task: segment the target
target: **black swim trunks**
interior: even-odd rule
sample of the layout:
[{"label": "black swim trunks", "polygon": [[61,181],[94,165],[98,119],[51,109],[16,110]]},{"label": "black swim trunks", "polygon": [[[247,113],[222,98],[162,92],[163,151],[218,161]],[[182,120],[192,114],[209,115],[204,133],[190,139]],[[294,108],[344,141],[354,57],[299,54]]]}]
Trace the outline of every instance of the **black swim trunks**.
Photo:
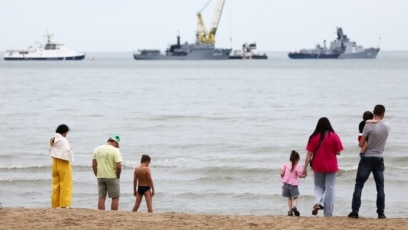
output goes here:
[{"label": "black swim trunks", "polygon": [[150,186],[138,186],[138,190],[137,191],[140,195],[144,195],[145,192],[149,190],[150,190]]}]

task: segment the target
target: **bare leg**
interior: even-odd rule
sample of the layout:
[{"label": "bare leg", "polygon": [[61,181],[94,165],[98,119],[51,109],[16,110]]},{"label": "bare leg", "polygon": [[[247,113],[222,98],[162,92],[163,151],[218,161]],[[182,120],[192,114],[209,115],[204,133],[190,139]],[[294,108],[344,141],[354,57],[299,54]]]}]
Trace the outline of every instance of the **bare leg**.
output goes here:
[{"label": "bare leg", "polygon": [[116,198],[112,198],[111,209],[113,211],[114,211],[118,210],[119,202],[119,197],[114,197]]},{"label": "bare leg", "polygon": [[105,210],[105,201],[106,197],[99,197],[98,204],[98,209],[101,210]]},{"label": "bare leg", "polygon": [[148,213],[153,213],[152,200],[152,195],[151,190],[147,191],[145,194],[145,198],[148,211]]},{"label": "bare leg", "polygon": [[291,211],[292,209],[292,198],[289,197],[288,200],[288,207],[289,209],[287,210]]},{"label": "bare leg", "polygon": [[136,193],[136,199],[135,204],[132,211],[137,212],[137,211],[140,206],[143,196],[138,193]]},{"label": "bare leg", "polygon": [[294,197],[296,198],[293,198],[293,207],[297,207],[298,199],[298,197]]},{"label": "bare leg", "polygon": [[294,197],[292,203],[292,209],[291,209],[294,215],[296,216],[300,216],[300,213],[297,209],[298,197]]}]

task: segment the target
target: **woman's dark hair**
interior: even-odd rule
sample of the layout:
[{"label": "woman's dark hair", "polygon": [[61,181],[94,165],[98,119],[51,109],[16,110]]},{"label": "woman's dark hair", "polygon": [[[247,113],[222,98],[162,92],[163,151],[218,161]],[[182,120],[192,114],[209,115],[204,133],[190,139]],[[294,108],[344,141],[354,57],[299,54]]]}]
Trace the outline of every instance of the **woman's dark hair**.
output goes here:
[{"label": "woman's dark hair", "polygon": [[309,138],[309,143],[311,139],[314,135],[320,134],[322,138],[328,130],[329,133],[330,132],[335,132],[331,125],[331,124],[328,118],[326,117],[321,117],[318,121],[315,129],[313,133],[311,134]]},{"label": "woman's dark hair", "polygon": [[373,113],[370,111],[365,111],[363,114],[363,119],[364,121],[368,120],[372,120],[374,117]]},{"label": "woman's dark hair", "polygon": [[56,130],[56,133],[63,134],[63,133],[67,133],[69,131],[69,127],[67,125],[63,124],[62,124],[58,126]]},{"label": "woman's dark hair", "polygon": [[300,158],[299,153],[297,151],[293,150],[292,151],[290,156],[290,160],[292,164],[292,167],[291,172],[293,171],[296,165]]}]

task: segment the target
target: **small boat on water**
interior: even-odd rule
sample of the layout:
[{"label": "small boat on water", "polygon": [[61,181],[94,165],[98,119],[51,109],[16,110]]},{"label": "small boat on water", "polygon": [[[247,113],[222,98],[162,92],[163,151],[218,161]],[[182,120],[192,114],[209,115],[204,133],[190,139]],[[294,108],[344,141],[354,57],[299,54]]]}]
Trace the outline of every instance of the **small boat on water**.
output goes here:
[{"label": "small boat on water", "polygon": [[41,43],[36,43],[36,46],[31,46],[27,48],[29,49],[23,50],[6,50],[4,54],[4,60],[83,60],[85,57],[85,53],[81,52],[78,52],[68,48],[62,44],[53,42],[52,39],[53,34],[46,34],[47,42],[44,47]]},{"label": "small boat on water", "polygon": [[244,43],[241,50],[234,50],[230,56],[229,55],[229,59],[253,59],[257,60],[262,59],[266,59],[268,58],[266,54],[264,53],[260,54],[257,52],[257,48],[256,43]]},{"label": "small boat on water", "polygon": [[325,40],[323,46],[317,44],[315,49],[303,49],[299,51],[291,52],[288,53],[289,58],[294,59],[374,59],[379,52],[380,48],[365,48],[355,42],[350,40],[343,32],[342,28],[338,26],[337,31],[337,39],[331,42],[329,48],[327,48]]}]

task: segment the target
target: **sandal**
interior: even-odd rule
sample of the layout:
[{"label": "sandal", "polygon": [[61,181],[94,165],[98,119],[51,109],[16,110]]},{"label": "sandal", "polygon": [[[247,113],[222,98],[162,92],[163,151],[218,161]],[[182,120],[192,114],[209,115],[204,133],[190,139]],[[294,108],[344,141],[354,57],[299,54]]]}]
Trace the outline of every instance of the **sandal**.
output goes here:
[{"label": "sandal", "polygon": [[317,215],[319,208],[320,210],[322,206],[318,204],[316,204],[313,206],[312,215]]},{"label": "sandal", "polygon": [[293,206],[292,211],[293,212],[295,216],[300,216],[300,213],[295,206],[294,208]]},{"label": "sandal", "polygon": [[288,211],[288,216],[293,216],[293,212],[292,211]]}]

